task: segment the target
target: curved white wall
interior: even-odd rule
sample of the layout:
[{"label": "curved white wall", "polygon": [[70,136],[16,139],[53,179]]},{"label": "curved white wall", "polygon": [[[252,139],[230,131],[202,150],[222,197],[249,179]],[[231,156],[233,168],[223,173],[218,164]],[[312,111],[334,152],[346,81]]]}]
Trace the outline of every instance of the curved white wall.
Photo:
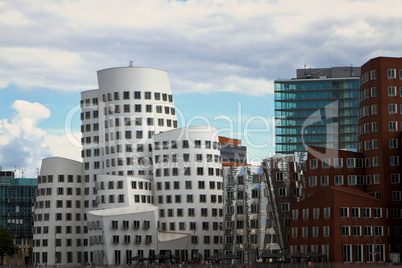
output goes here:
[{"label": "curved white wall", "polygon": [[82,163],[64,158],[56,157],[43,159],[40,174],[40,184],[38,180],[38,192],[42,194],[37,195],[36,203],[35,216],[36,220],[34,223],[34,243],[33,252],[36,263],[46,263],[50,265],[55,264],[55,256],[58,256],[57,263],[72,264],[82,262],[81,256],[83,243],[82,236],[84,229],[83,225],[84,217],[82,212],[84,191],[83,187],[82,168]]},{"label": "curved white wall", "polygon": [[153,157],[154,163],[155,198],[159,211],[160,227],[162,231],[171,231],[189,233],[197,237],[198,242],[194,247],[206,258],[213,255],[219,248],[219,244],[217,238],[219,234],[218,227],[222,219],[221,215],[223,203],[222,196],[222,187],[220,146],[216,128],[204,126],[197,126],[178,129],[165,132],[155,135]]}]

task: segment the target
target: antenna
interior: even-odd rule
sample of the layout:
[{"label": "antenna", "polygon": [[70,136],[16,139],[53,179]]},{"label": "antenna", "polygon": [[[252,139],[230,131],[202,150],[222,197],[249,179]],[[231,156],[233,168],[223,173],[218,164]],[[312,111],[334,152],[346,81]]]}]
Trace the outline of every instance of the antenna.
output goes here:
[{"label": "antenna", "polygon": [[129,61],[129,67],[133,67],[133,61]]}]

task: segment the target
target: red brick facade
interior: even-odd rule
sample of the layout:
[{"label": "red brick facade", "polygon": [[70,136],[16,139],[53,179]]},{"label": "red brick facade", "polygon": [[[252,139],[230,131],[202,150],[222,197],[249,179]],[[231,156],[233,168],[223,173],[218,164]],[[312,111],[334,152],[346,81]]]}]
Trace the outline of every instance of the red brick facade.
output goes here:
[{"label": "red brick facade", "polygon": [[[299,235],[290,238],[290,251],[316,251],[328,255],[330,261],[339,262],[364,263],[373,261],[370,255],[372,245],[376,244],[377,257],[375,261],[384,261],[389,258],[389,253],[402,253],[402,213],[401,180],[402,166],[400,162],[401,157],[402,99],[402,58],[388,58],[380,57],[371,60],[362,66],[361,73],[358,143],[357,152],[352,152],[314,147],[309,147],[306,175],[306,199],[295,205],[291,210],[316,209],[325,206],[330,207],[332,222],[330,229],[329,237],[307,240]],[[291,228],[310,230],[315,227],[322,231],[328,219],[317,221],[304,221],[299,219],[291,220]],[[358,234],[359,226],[367,229],[371,225],[378,231],[376,235],[365,233]],[[360,213],[359,217],[351,214],[347,217],[340,217],[339,213],[353,210],[355,214]],[[346,232],[347,226],[351,228],[349,235],[341,232]],[[381,209],[382,213],[373,218],[374,210],[377,214]],[[370,217],[366,214],[371,211]]]}]

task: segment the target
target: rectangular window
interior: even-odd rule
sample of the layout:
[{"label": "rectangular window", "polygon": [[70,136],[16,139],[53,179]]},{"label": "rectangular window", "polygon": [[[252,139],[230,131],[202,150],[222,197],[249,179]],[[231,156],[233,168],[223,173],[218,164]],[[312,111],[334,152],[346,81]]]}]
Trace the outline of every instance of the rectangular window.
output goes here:
[{"label": "rectangular window", "polygon": [[399,166],[399,156],[390,156],[390,165],[393,166]]},{"label": "rectangular window", "polygon": [[309,186],[312,187],[313,187],[317,186],[317,177],[315,176],[310,176],[309,179]]},{"label": "rectangular window", "polygon": [[387,69],[387,78],[390,79],[396,79],[396,69]]},{"label": "rectangular window", "polygon": [[396,114],[397,112],[397,104],[388,104],[388,114]]},{"label": "rectangular window", "polygon": [[342,236],[350,236],[350,226],[342,226],[341,228],[342,232]]},{"label": "rectangular window", "polygon": [[341,207],[340,210],[340,214],[341,218],[348,218],[349,216],[349,208],[347,207]]},{"label": "rectangular window", "polygon": [[352,261],[352,245],[343,245],[343,262],[346,263],[351,263]]},{"label": "rectangular window", "polygon": [[310,169],[317,169],[318,167],[318,160],[316,159],[311,159],[310,162]]},{"label": "rectangular window", "polygon": [[334,178],[334,184],[335,186],[339,186],[344,184],[343,181],[343,176],[341,175],[335,175]]}]

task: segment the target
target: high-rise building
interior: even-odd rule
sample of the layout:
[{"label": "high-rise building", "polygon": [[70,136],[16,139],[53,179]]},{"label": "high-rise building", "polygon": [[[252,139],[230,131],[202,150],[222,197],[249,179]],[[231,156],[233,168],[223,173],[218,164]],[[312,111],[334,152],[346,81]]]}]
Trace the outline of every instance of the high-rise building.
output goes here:
[{"label": "high-rise building", "polygon": [[233,253],[237,255],[239,263],[252,262],[265,250],[279,250],[277,237],[273,227],[270,221],[270,215],[272,211],[270,204],[268,202],[267,189],[262,168],[259,164],[258,166],[227,166],[223,168],[224,192],[224,222],[223,226],[224,232],[222,251],[223,254]]},{"label": "high-rise building", "polygon": [[325,255],[331,261],[347,263],[361,263],[384,262],[389,259],[399,260],[402,250],[402,186],[400,177],[402,172],[400,161],[401,153],[400,149],[401,135],[400,123],[402,119],[401,112],[402,98],[402,58],[379,57],[370,60],[361,67],[360,88],[360,102],[358,127],[358,152],[351,152],[340,150],[316,147],[310,147],[308,153],[306,192],[309,196],[292,208],[292,233],[290,244],[290,251],[314,251]]},{"label": "high-rise building", "polygon": [[275,232],[277,239],[278,248],[272,248],[271,250],[286,252],[288,245],[290,231],[291,207],[296,203],[304,198],[305,178],[304,179],[306,153],[297,153],[293,155],[275,156],[264,159],[262,164],[264,173],[269,207],[269,212],[267,219],[270,227],[272,227]]},{"label": "high-rise building", "polygon": [[359,98],[359,85],[360,67],[331,67],[333,68],[310,69],[297,69],[297,78],[286,80],[275,80],[275,113],[276,125],[275,129],[276,133],[276,154],[292,154],[295,152],[307,151],[307,146],[315,146],[339,149],[356,150],[357,138],[357,129]]},{"label": "high-rise building", "polygon": [[75,264],[86,262],[97,264],[131,264],[132,259],[138,256],[148,258],[152,261],[164,261],[166,256],[186,261],[202,255],[205,259],[218,251],[218,227],[222,213],[222,183],[220,145],[216,129],[211,127],[191,127],[178,129],[176,114],[167,73],[156,69],[127,67],[106,69],[98,72],[99,89],[82,92],[81,109],[82,153],[83,163],[61,158],[49,158],[43,160],[38,188],[46,194],[37,198],[37,203],[45,205],[35,210],[35,215],[47,216],[48,222],[34,222],[36,227],[34,254],[35,262],[53,264]]},{"label": "high-rise building", "polygon": [[31,263],[30,253],[30,249],[32,246],[33,232],[32,234],[33,220],[32,216],[34,204],[36,196],[37,184],[36,178],[15,178],[15,175],[13,171],[0,171],[0,225],[6,229],[14,239],[14,243],[18,246],[18,250],[15,253],[15,255],[8,258],[4,263],[22,265]]}]

